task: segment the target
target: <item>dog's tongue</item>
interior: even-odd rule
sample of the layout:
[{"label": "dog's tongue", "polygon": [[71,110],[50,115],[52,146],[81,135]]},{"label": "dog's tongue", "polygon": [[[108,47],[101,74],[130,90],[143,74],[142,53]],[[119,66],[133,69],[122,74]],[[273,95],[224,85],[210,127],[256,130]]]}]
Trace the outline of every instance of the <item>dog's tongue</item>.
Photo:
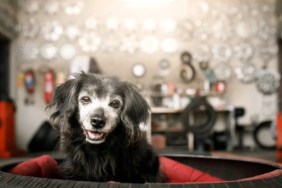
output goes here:
[{"label": "dog's tongue", "polygon": [[90,139],[96,140],[97,139],[101,139],[102,138],[104,134],[102,133],[97,132],[93,131],[88,131],[88,135]]}]

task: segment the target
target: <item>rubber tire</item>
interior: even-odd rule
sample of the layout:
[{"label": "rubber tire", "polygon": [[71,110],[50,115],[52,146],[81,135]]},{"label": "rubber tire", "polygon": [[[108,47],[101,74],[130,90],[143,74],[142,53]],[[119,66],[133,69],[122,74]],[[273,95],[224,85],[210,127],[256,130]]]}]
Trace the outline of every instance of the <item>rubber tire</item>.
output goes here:
[{"label": "rubber tire", "polygon": [[259,139],[259,135],[260,131],[262,131],[264,129],[270,129],[273,122],[269,120],[270,121],[264,121],[258,124],[255,128],[253,135],[255,143],[260,147],[260,148],[270,150],[274,150],[276,147],[275,143],[274,145],[267,145],[263,143],[264,142]]},{"label": "rubber tire", "polygon": [[[190,132],[194,133],[195,137],[198,138],[203,139],[207,138],[210,134],[210,132],[214,125],[216,121],[217,117],[217,115],[214,109],[208,102],[205,97],[195,97],[197,98],[193,98],[190,104],[183,110],[182,115],[182,122],[186,130],[186,132]],[[206,122],[202,124],[196,126],[194,125],[190,125],[189,122],[189,113],[191,113],[196,108],[200,106],[205,106],[205,107],[207,111],[207,115],[208,117]]]},{"label": "rubber tire", "polygon": [[[177,154],[166,156],[185,164],[211,174],[220,171],[226,176],[233,176],[225,182],[211,183],[180,183],[176,184],[156,183],[135,184],[129,183],[112,183],[96,182],[78,181],[70,180],[52,179],[15,175],[7,172],[7,170],[19,163],[21,161],[10,163],[0,165],[0,188],[11,188],[15,187],[20,188],[24,187],[33,188],[38,188],[69,187],[80,188],[84,187],[115,188],[131,188],[135,187],[142,188],[175,188],[179,187],[184,188],[241,188],[245,187],[249,188],[268,187],[281,187],[282,183],[282,175],[262,178],[264,179],[248,180],[241,180],[240,182],[231,179],[238,179],[246,178],[244,174],[242,177],[242,171],[250,177],[280,169],[281,169],[281,166],[275,165],[268,163],[249,161],[238,160],[232,159],[216,158],[205,156],[192,156],[189,154]],[[225,169],[229,169],[227,174]],[[237,178],[235,178],[234,173],[236,174]]]}]

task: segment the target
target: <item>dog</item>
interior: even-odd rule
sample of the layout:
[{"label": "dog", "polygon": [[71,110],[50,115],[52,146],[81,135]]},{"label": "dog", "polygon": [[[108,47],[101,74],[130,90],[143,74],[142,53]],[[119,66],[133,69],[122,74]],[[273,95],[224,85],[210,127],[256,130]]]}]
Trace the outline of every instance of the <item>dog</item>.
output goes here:
[{"label": "dog", "polygon": [[111,181],[133,183],[158,182],[165,182],[165,177],[160,170],[159,158],[148,142],[144,133],[140,129],[140,125],[149,121],[150,114],[150,110],[149,106],[133,84],[121,81],[116,78],[109,77],[93,74],[87,74],[83,72],[76,75],[74,79],[70,79],[56,88],[51,101],[47,107],[50,112],[50,123],[60,135],[60,147],[65,152],[66,156],[60,165],[60,171],[65,179],[80,180],[103,182]]}]

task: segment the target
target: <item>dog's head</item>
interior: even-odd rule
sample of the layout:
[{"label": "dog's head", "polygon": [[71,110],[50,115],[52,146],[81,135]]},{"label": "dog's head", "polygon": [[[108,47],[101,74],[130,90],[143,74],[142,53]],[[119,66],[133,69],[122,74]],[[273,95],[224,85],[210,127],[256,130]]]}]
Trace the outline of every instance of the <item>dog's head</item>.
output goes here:
[{"label": "dog's head", "polygon": [[83,130],[86,141],[91,144],[102,144],[110,134],[115,130],[117,126],[124,126],[128,137],[128,142],[134,142],[140,135],[140,124],[148,122],[149,114],[149,106],[133,85],[127,82],[123,82],[113,78],[105,77],[98,75],[81,73],[75,76],[75,78],[67,81],[63,84],[57,87],[48,108],[53,110],[51,116],[50,121],[53,126],[61,132],[71,132],[72,127],[79,127]]}]

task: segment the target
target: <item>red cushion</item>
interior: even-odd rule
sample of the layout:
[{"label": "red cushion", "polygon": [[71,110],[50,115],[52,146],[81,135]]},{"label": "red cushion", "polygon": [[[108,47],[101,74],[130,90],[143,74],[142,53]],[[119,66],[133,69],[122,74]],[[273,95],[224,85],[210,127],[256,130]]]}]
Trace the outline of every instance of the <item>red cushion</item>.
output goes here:
[{"label": "red cushion", "polygon": [[[165,157],[160,157],[161,169],[168,179],[166,183],[178,183],[201,182],[220,182],[224,180],[211,176],[208,174],[200,171],[191,167]],[[47,155],[44,155],[21,163],[20,163],[10,170],[10,173],[26,176],[40,177],[51,178],[61,178],[58,169],[58,164],[54,159]]]},{"label": "red cushion", "polygon": [[42,155],[42,156],[32,159],[28,160],[24,162],[20,163],[11,169],[9,172],[13,174],[27,176],[39,177],[52,178],[59,178],[60,176],[58,168],[57,160],[56,162],[54,159],[47,155]]}]

